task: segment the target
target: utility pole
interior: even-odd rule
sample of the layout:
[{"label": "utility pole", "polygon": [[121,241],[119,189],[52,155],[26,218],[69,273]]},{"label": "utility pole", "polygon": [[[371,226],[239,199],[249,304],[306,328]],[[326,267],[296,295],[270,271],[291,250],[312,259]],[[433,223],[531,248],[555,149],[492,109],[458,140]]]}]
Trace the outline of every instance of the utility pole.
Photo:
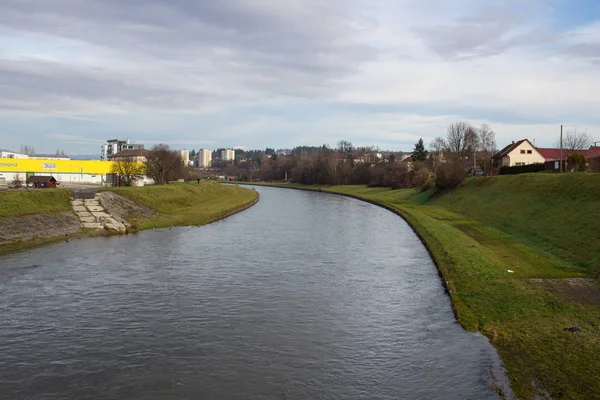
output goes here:
[{"label": "utility pole", "polygon": [[562,174],[563,170],[563,125],[561,125],[560,140],[560,171]]},{"label": "utility pole", "polygon": [[[595,141],[594,143],[593,141],[594,149],[594,163],[597,164],[598,164],[597,151],[597,143],[600,143],[600,141]],[[591,163],[590,164],[591,166]]]}]

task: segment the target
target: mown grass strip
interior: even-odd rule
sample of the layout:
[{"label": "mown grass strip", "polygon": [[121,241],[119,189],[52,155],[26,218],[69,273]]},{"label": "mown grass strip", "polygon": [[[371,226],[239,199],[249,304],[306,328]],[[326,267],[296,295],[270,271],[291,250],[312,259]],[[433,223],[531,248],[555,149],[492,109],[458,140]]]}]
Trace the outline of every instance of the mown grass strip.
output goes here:
[{"label": "mown grass strip", "polygon": [[62,211],[67,211],[71,209],[70,198],[71,200],[71,191],[64,189],[43,189],[35,190],[31,189],[29,190],[9,190],[4,192],[0,192],[0,218],[13,217],[35,214],[50,214]]},{"label": "mown grass strip", "polygon": [[224,185],[214,182],[201,182],[200,184],[192,183],[149,186],[141,188],[123,188],[115,189],[116,192],[134,201],[158,211],[159,213],[148,218],[144,218],[137,222],[137,229],[141,230],[174,226],[204,225],[225,217],[249,207],[258,201],[258,195],[256,191],[231,185]]}]

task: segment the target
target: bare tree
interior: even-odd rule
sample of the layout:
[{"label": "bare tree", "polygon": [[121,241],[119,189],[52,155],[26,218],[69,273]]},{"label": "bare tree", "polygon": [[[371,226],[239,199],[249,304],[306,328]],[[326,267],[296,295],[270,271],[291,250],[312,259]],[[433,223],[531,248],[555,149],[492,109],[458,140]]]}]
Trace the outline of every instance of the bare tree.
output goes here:
[{"label": "bare tree", "polygon": [[[254,160],[248,159],[240,163],[239,169],[244,171],[246,178],[251,182],[253,182],[254,174],[259,171],[257,164]],[[272,164],[270,159],[266,158],[266,160],[262,162],[265,163],[265,169],[273,169]]]},{"label": "bare tree", "polygon": [[236,176],[236,178],[237,178],[239,171],[238,167],[232,162],[229,162],[223,169],[223,173],[228,176]]},{"label": "bare tree", "polygon": [[443,137],[437,137],[430,143],[429,147],[431,151],[439,154],[441,152],[447,147],[447,145]]},{"label": "bare tree", "polygon": [[480,152],[478,161],[479,165],[483,170],[484,177],[488,177],[492,174],[493,168],[492,159],[496,151],[496,146],[495,133],[491,127],[486,124],[482,124],[478,131],[479,136],[478,145],[478,151]]},{"label": "bare tree", "polygon": [[341,153],[345,153],[347,154],[353,151],[353,146],[351,142],[344,140],[340,140],[338,143],[338,151]]},{"label": "bare tree", "polygon": [[31,155],[30,156],[35,154],[35,150],[34,146],[25,145],[21,145],[20,153],[22,154],[29,155]]},{"label": "bare tree", "polygon": [[489,153],[495,151],[495,132],[490,126],[486,124],[482,124],[478,131],[479,135],[479,140],[478,142],[479,146],[478,150],[484,153]]},{"label": "bare tree", "polygon": [[447,151],[456,159],[466,159],[477,148],[478,140],[479,140],[476,129],[466,122],[456,122],[448,126],[446,139]]},{"label": "bare tree", "polygon": [[14,188],[16,189],[21,188],[24,186],[24,182],[20,174],[16,174],[13,179],[10,185],[10,187]]},{"label": "bare tree", "polygon": [[[585,130],[581,131],[577,128],[567,132],[563,137],[563,147],[565,154],[565,158],[572,154],[577,153],[590,148],[593,142],[592,136],[589,136]],[[556,147],[560,147],[560,140],[559,140]]]},{"label": "bare tree", "polygon": [[165,144],[160,144],[153,147],[147,157],[147,160],[145,164],[147,175],[153,179],[156,184],[164,184],[177,179],[182,176],[184,168],[183,162],[179,153],[171,150],[169,146]]},{"label": "bare tree", "polygon": [[143,178],[145,174],[145,164],[133,161],[118,161],[114,162],[111,168],[111,172],[119,175],[121,183],[125,186],[132,186],[135,180]]}]

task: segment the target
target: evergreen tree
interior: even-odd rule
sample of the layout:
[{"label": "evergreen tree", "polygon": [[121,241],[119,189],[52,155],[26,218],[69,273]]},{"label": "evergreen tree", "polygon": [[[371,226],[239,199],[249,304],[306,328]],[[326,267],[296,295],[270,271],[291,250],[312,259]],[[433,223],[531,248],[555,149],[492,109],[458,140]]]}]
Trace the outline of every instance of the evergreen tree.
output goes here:
[{"label": "evergreen tree", "polygon": [[418,162],[426,161],[428,153],[428,152],[425,148],[424,143],[422,138],[420,138],[418,142],[416,144],[411,156],[412,156],[413,161]]}]

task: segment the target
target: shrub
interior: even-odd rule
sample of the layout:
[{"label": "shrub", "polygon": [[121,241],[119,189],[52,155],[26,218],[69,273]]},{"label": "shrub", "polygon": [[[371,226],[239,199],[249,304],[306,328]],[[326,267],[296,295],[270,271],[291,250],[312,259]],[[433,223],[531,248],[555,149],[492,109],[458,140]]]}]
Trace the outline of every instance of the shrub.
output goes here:
[{"label": "shrub", "polygon": [[532,164],[520,166],[514,166],[510,167],[508,166],[502,166],[499,171],[499,175],[511,175],[527,173],[533,173],[540,172],[544,171],[544,164],[538,163],[536,164]]},{"label": "shrub", "polygon": [[413,175],[412,178],[412,187],[421,187],[427,182],[430,177],[430,171],[426,168],[420,168],[422,169],[415,170]]},{"label": "shrub", "polygon": [[461,184],[464,180],[466,176],[466,172],[464,166],[459,162],[450,162],[448,163],[444,163],[439,166],[437,170],[436,179],[435,183],[437,188],[442,190],[455,188]]},{"label": "shrub", "polygon": [[22,179],[20,174],[16,174],[13,179],[10,185],[11,188],[15,188],[16,189],[24,187],[24,182]]},{"label": "shrub", "polygon": [[588,161],[586,157],[582,154],[578,153],[573,153],[575,154],[571,154],[567,159],[567,162],[569,169],[575,172],[582,172],[586,170],[587,168]]}]

